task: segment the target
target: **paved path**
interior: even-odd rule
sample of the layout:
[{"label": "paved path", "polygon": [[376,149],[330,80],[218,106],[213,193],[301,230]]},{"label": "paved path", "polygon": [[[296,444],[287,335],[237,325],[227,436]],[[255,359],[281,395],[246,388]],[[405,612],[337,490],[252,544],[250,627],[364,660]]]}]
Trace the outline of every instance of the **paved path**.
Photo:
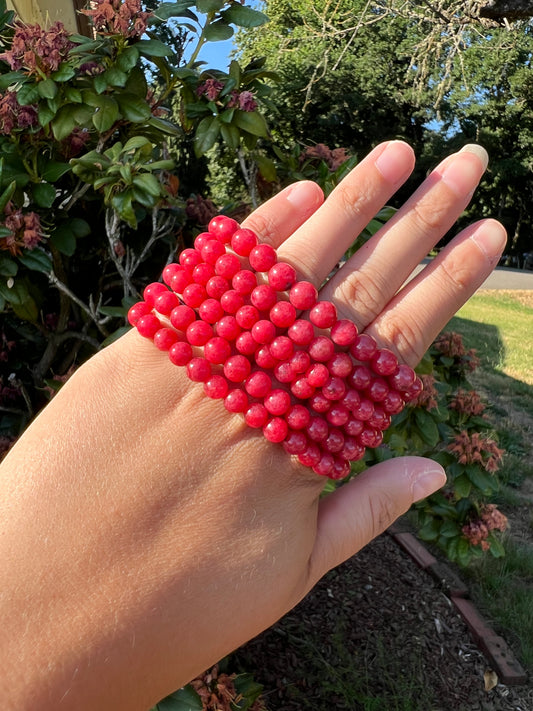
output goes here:
[{"label": "paved path", "polygon": [[[509,290],[533,290],[533,271],[528,271],[504,267],[497,267],[489,276],[481,286],[480,289]],[[425,259],[414,273],[418,272],[431,260]]]}]

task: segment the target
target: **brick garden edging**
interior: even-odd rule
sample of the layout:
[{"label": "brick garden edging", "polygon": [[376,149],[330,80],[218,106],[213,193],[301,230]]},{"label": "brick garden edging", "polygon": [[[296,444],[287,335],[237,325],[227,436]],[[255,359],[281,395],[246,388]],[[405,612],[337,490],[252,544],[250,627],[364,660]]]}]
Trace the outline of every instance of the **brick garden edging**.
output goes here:
[{"label": "brick garden edging", "polygon": [[527,681],[527,674],[518,661],[504,639],[495,632],[479,613],[474,604],[469,598],[469,592],[467,587],[449,566],[437,560],[413,534],[404,530],[400,524],[396,523],[387,529],[387,532],[398,545],[413,559],[418,566],[429,573],[443,591],[450,599],[470,630],[474,641],[492,665],[501,683],[505,685],[524,685]]}]

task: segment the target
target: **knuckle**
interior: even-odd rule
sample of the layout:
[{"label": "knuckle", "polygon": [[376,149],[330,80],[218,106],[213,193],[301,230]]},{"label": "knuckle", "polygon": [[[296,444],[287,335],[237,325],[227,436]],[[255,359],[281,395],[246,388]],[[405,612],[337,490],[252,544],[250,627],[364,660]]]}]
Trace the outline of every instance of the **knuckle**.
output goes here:
[{"label": "knuckle", "polygon": [[416,319],[408,320],[394,315],[379,325],[379,332],[377,336],[378,340],[383,343],[394,352],[399,357],[401,361],[413,367],[420,362],[426,350],[426,344],[423,331],[421,326]]},{"label": "knuckle", "polygon": [[383,304],[383,295],[387,291],[382,277],[379,273],[371,274],[367,273],[363,279],[359,272],[352,272],[338,285],[333,295],[334,299],[344,305],[344,309],[359,327],[374,320],[380,312]]},{"label": "knuckle", "polygon": [[462,256],[451,251],[441,263],[438,268],[441,278],[443,288],[448,292],[461,293],[467,289],[471,282],[471,271],[466,260]]},{"label": "knuckle", "polygon": [[446,201],[436,202],[435,200],[423,199],[414,203],[412,207],[413,219],[417,227],[417,229],[431,234],[436,233],[440,234],[442,231],[442,226],[448,222],[449,205]]},{"label": "knuckle", "polygon": [[242,227],[249,229],[256,233],[260,241],[277,247],[277,241],[278,228],[276,220],[258,211],[250,216],[242,223]]},{"label": "knuckle", "polygon": [[385,491],[381,490],[374,496],[370,497],[369,502],[371,521],[372,538],[376,537],[385,531],[396,519],[399,514],[397,508],[396,501]]}]

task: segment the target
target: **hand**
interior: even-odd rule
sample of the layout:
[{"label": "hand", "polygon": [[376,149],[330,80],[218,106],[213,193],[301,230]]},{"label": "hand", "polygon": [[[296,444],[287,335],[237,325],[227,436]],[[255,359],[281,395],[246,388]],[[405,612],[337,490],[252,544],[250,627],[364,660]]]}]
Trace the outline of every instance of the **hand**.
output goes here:
[{"label": "hand", "polygon": [[[446,477],[437,463],[415,457],[391,460],[372,468],[320,501],[324,481],[214,402],[150,343],[132,331],[81,367],[13,448],[1,467],[0,524],[0,656],[2,663],[0,694],[4,709],[140,709],[149,707],[267,627],[295,605],[329,569],[355,553],[411,506],[443,484]],[[322,289],[321,298],[334,300],[339,311],[413,367],[439,331],[484,280],[497,263],[505,242],[504,229],[494,220],[483,220],[462,231],[425,270],[400,289],[414,268],[462,213],[486,166],[482,149],[472,147],[446,159],[384,228],[350,259]],[[415,157],[405,143],[393,142],[376,147],[324,202],[319,188],[311,182],[295,183],[259,208],[245,223],[295,266],[300,276],[320,285],[365,225],[411,173]]]}]

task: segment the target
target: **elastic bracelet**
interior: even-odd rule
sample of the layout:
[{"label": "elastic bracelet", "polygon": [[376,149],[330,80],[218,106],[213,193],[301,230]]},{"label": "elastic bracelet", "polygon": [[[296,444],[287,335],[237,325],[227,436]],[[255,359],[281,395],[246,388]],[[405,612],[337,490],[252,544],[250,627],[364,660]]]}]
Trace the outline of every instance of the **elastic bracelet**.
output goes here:
[{"label": "elastic bracelet", "polygon": [[400,363],[390,349],[380,348],[369,334],[359,333],[353,321],[338,319],[335,304],[319,300],[316,287],[308,281],[298,281],[294,267],[277,259],[276,249],[259,241],[255,233],[226,216],[217,216],[210,221],[207,231],[196,236],[194,247],[182,250],[177,262],[166,265],[161,282],[151,283],[143,291],[143,300],[130,308],[127,318],[142,336],[152,340],[158,349],[167,352],[171,363],[185,368],[190,381],[202,383],[206,397],[222,400],[229,413],[240,413],[249,427],[261,430],[268,441],[282,444],[286,452],[320,475],[340,480],[350,474],[350,463],[362,458],[367,448],[378,448],[394,414],[400,413],[407,401],[417,398],[422,388],[421,380],[409,366]]}]

